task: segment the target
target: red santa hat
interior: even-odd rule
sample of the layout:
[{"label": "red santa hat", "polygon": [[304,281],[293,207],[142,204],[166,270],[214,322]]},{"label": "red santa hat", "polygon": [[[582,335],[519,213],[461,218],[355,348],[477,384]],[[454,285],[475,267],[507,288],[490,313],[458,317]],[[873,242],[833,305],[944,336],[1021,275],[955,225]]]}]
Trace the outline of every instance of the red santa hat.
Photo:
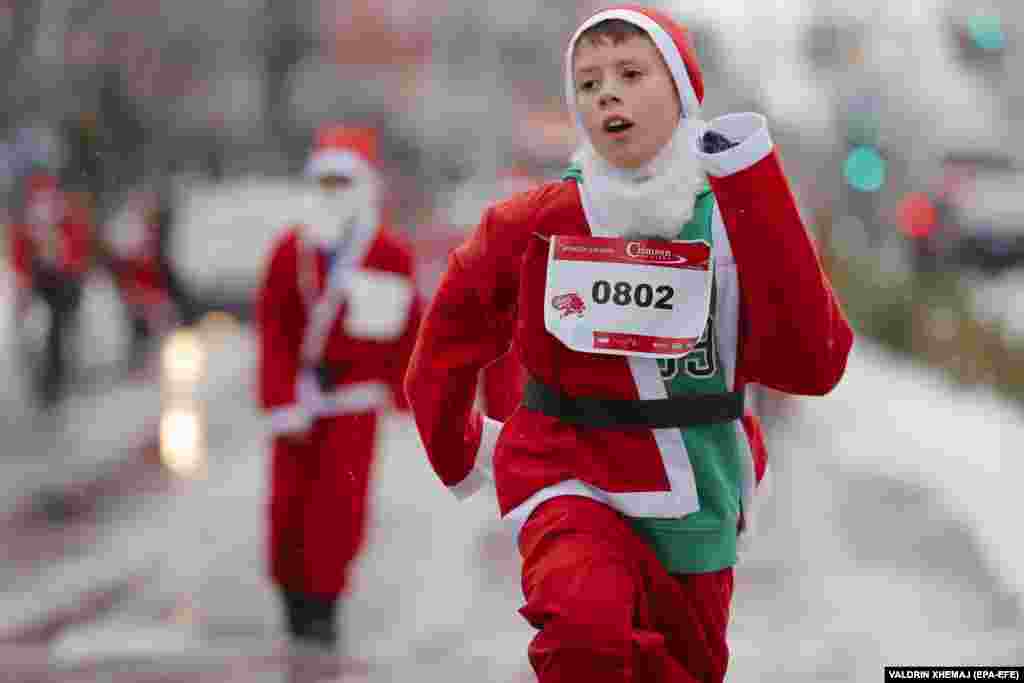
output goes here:
[{"label": "red santa hat", "polygon": [[697,57],[686,28],[670,17],[658,11],[637,5],[618,5],[598,12],[583,22],[569,41],[565,62],[565,83],[568,106],[574,117],[579,131],[583,130],[575,104],[575,89],[573,79],[573,53],[580,35],[588,29],[603,21],[614,19],[622,20],[643,30],[651,39],[660,52],[672,75],[680,98],[684,117],[700,119],[700,109],[704,94],[703,79]]},{"label": "red santa hat", "polygon": [[57,176],[47,171],[38,170],[32,172],[26,180],[25,187],[25,192],[29,197],[42,193],[52,193],[57,191],[59,185]]},{"label": "red santa hat", "polygon": [[308,177],[319,178],[331,175],[352,178],[374,178],[380,165],[377,132],[374,128],[330,124],[318,129],[314,142],[314,148],[308,160],[305,171]]}]

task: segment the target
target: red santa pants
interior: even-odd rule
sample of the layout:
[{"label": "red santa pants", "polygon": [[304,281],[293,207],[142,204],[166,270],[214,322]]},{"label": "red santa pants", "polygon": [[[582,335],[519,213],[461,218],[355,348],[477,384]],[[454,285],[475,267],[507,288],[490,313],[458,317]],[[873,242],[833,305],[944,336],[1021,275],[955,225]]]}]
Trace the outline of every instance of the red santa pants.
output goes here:
[{"label": "red santa pants", "polygon": [[271,467],[268,552],[270,577],[281,589],[323,598],[336,598],[346,590],[350,566],[364,543],[368,512],[371,469],[374,452],[377,417],[372,413],[324,417],[315,421],[308,443],[298,444],[279,438],[274,440]]},{"label": "red santa pants", "polygon": [[729,661],[726,634],[733,583],[732,568],[695,575],[669,575],[650,547],[632,529],[619,513],[597,501],[577,496],[564,496],[547,501],[535,510],[520,533],[519,546],[523,561],[522,582],[526,603],[520,612],[539,631],[529,646],[529,659],[541,683],[721,683]]}]

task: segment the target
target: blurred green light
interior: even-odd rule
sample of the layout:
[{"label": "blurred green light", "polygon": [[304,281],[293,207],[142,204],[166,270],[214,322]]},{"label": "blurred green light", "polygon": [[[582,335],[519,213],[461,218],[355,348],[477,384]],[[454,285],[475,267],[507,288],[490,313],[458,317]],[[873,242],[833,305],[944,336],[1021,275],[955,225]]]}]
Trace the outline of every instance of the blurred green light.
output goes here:
[{"label": "blurred green light", "polygon": [[986,50],[1001,50],[1005,48],[1006,38],[1000,17],[996,15],[984,14],[974,14],[967,19],[967,27],[970,38],[979,48]]},{"label": "blurred green light", "polygon": [[863,192],[874,192],[882,188],[886,179],[886,162],[874,147],[860,146],[853,149],[846,158],[843,167],[844,180],[854,189]]}]

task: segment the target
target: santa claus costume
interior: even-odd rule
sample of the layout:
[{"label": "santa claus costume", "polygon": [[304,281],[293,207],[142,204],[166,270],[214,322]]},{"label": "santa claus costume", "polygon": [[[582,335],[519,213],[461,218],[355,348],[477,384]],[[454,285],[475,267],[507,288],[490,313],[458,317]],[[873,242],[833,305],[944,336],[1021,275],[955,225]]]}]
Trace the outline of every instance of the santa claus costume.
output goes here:
[{"label": "santa claus costume", "polygon": [[[512,166],[504,169],[495,176],[485,173],[473,177],[457,186],[442,203],[438,222],[417,230],[414,245],[418,262],[417,279],[422,294],[428,299],[432,297],[446,268],[449,254],[463,242],[476,226],[476,222],[489,205],[541,184],[543,180],[520,167]],[[514,353],[506,353],[481,371],[476,403],[483,415],[499,421],[507,419],[521,403],[525,373]]]},{"label": "santa claus costume", "polygon": [[[583,24],[569,43],[566,59],[567,98],[584,141],[577,167],[560,182],[550,183],[489,208],[472,237],[455,252],[422,325],[406,381],[407,392],[431,465],[456,497],[468,496],[493,477],[502,516],[515,526],[522,559],[523,616],[539,631],[528,649],[531,662],[541,682],[722,681],[728,661],[726,634],[738,537],[750,534],[755,490],[766,468],[758,421],[744,410],[744,387],[755,382],[790,393],[816,395],[831,391],[843,374],[853,337],[797,209],[763,116],[747,112],[700,122],[703,81],[686,29],[661,13],[632,5],[600,11]],[[573,54],[582,31],[615,19],[642,30],[668,68],[683,112],[676,133],[648,165],[628,172],[610,167],[595,153],[575,107]],[[511,347],[529,373],[524,404],[503,424],[473,410],[477,372]],[[654,232],[667,242],[632,236]]]},{"label": "santa claus costume", "polygon": [[194,322],[191,303],[181,286],[167,256],[171,209],[168,198],[153,190],[139,190],[129,196],[123,208],[107,226],[105,244],[107,260],[126,308],[131,326],[131,355],[134,360],[141,360],[150,342],[161,337],[179,323],[190,324]]},{"label": "santa claus costume", "polygon": [[418,325],[420,305],[414,286],[412,250],[384,219],[379,201],[379,163],[376,134],[372,129],[328,125],[319,132],[305,173],[314,184],[306,198],[302,222],[287,229],[274,246],[258,296],[259,356],[259,397],[273,439],[269,513],[269,573],[281,593],[291,636],[299,639],[330,644],[337,640],[336,603],[346,589],[350,567],[364,540],[378,416],[391,406],[405,407],[401,383]]},{"label": "santa claus costume", "polygon": [[67,378],[67,359],[70,336],[81,300],[84,280],[91,262],[92,220],[84,205],[75,202],[60,188],[57,176],[41,169],[28,175],[25,181],[25,197],[20,220],[13,225],[10,233],[12,266],[14,271],[19,314],[23,314],[34,295],[49,308],[50,316],[43,362],[36,385],[43,406],[52,406],[59,397]]}]

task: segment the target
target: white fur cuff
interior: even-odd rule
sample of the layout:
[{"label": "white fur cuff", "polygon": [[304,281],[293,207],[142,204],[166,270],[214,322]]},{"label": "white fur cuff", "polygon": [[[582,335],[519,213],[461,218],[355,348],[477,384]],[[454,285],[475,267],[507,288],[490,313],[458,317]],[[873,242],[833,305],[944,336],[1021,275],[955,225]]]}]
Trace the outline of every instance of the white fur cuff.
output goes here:
[{"label": "white fur cuff", "polygon": [[474,467],[462,481],[449,488],[458,499],[463,500],[469,497],[477,491],[485,484],[494,480],[493,460],[497,442],[504,423],[484,416],[480,442],[476,455]]},{"label": "white fur cuff", "polygon": [[480,444],[477,452],[475,468],[480,470],[490,478],[493,479],[493,460],[498,439],[504,423],[485,416],[484,417]]},{"label": "white fur cuff", "polygon": [[762,115],[748,111],[747,113],[728,114],[714,119],[707,124],[708,129],[718,132],[737,144],[732,148],[716,153],[709,153],[701,151],[698,141],[695,153],[707,173],[714,177],[723,177],[749,168],[769,155],[773,150],[774,146],[767,127],[767,119]]},{"label": "white fur cuff", "polygon": [[308,430],[312,423],[313,416],[302,404],[293,404],[280,407],[269,411],[266,417],[267,426],[271,435],[275,436],[283,434],[300,433]]},{"label": "white fur cuff", "polygon": [[483,487],[489,480],[487,476],[478,468],[473,468],[463,480],[449,488],[455,497],[461,501],[470,497]]}]

